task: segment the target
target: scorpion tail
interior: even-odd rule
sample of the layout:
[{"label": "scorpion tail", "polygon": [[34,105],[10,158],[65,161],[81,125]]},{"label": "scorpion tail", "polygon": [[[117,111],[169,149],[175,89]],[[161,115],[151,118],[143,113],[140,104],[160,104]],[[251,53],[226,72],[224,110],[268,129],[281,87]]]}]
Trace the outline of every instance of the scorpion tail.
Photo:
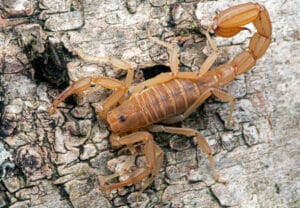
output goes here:
[{"label": "scorpion tail", "polygon": [[215,34],[224,37],[231,37],[235,35],[246,28],[242,27],[247,24],[252,23],[256,27],[257,31],[250,40],[249,49],[240,53],[234,58],[230,64],[234,68],[236,76],[244,73],[250,69],[256,64],[256,60],[258,59],[265,53],[271,42],[272,28],[271,21],[268,12],[265,7],[259,4],[255,3],[247,3],[231,7],[223,11],[216,16],[213,23],[212,28],[214,30]]}]

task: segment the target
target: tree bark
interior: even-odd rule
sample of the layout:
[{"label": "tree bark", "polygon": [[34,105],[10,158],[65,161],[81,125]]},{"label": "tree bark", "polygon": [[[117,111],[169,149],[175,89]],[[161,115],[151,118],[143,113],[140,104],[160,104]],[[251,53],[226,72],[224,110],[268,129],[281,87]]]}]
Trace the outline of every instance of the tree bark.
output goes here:
[{"label": "tree bark", "polygon": [[[241,76],[224,88],[237,99],[233,117],[234,124],[229,126],[225,125],[230,105],[211,97],[179,126],[200,130],[211,146],[220,176],[229,182],[225,185],[214,182],[206,157],[200,150],[193,138],[164,134],[154,134],[155,141],[165,152],[164,163],[159,175],[151,185],[140,196],[138,201],[135,197],[141,187],[139,183],[125,188],[104,192],[99,189],[98,177],[110,174],[132,157],[111,148],[108,139],[110,133],[104,121],[96,118],[95,110],[110,92],[103,90],[91,93],[82,93],[63,103],[53,116],[48,114],[47,109],[55,98],[64,87],[57,87],[62,82],[67,83],[62,74],[60,82],[56,78],[44,76],[48,68],[33,68],[26,46],[31,45],[34,53],[30,58],[44,54],[49,40],[57,44],[61,41],[69,51],[73,48],[79,49],[87,54],[100,57],[115,56],[128,62],[136,69],[134,83],[142,82],[144,77],[153,76],[169,65],[167,49],[147,40],[147,29],[159,39],[177,44],[181,71],[197,71],[203,62],[211,52],[204,35],[214,16],[220,11],[246,1],[197,1],[153,0],[141,1],[137,0],[55,1],[26,1],[23,9],[2,1],[1,6],[3,14],[0,23],[0,64],[1,69],[0,90],[0,174],[0,207],[129,207],[260,207],[300,207],[299,180],[300,98],[299,94],[300,40],[298,2],[286,1],[256,1],[266,7],[270,14],[273,27],[272,43],[264,56],[259,60],[252,70]],[[106,63],[99,65],[87,63],[70,54],[65,57],[67,74],[71,82],[87,76],[106,76],[123,80],[126,74]],[[239,52],[247,48],[254,29],[250,25],[251,33],[245,30],[232,39],[213,37],[221,52],[214,66],[229,62]],[[22,25],[4,25],[5,19],[22,16],[38,16],[37,5],[43,12],[40,20],[33,23],[24,21]],[[144,163],[144,156],[138,156],[137,163]]]}]

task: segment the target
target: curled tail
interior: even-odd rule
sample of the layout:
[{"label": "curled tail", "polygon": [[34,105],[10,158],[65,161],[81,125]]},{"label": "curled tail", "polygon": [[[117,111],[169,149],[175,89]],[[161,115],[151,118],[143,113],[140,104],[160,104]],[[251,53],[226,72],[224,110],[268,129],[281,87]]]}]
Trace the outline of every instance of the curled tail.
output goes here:
[{"label": "curled tail", "polygon": [[219,13],[214,19],[212,27],[216,35],[224,37],[231,37],[235,35],[241,31],[247,29],[242,26],[251,23],[256,27],[257,31],[251,39],[248,50],[244,51],[240,53],[233,59],[229,65],[234,68],[235,74],[236,76],[244,73],[250,69],[256,64],[256,60],[258,59],[265,53],[271,42],[272,28],[271,21],[268,12],[265,7],[259,4],[255,3],[247,3],[234,6],[229,8]]}]

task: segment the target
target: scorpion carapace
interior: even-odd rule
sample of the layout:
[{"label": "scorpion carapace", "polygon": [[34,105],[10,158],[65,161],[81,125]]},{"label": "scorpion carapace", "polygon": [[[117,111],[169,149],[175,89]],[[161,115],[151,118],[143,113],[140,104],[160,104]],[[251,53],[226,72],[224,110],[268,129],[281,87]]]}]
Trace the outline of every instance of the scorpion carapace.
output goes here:
[{"label": "scorpion carapace", "polygon": [[[144,152],[146,160],[146,165],[135,169],[129,173],[129,177],[125,180],[117,183],[108,183],[111,179],[129,172],[129,164],[121,171],[109,176],[100,177],[100,188],[104,190],[110,190],[143,181],[143,190],[151,183],[158,174],[163,162],[163,151],[156,145],[150,132],[164,132],[196,137],[199,146],[208,157],[215,181],[220,182],[225,182],[218,177],[211,150],[207,142],[198,131],[187,128],[180,128],[158,125],[154,123],[173,123],[181,121],[188,116],[209,97],[213,95],[222,100],[230,103],[229,122],[233,111],[235,101],[234,97],[218,88],[234,80],[236,76],[246,72],[254,66],[257,60],[264,54],[271,42],[272,27],[268,12],[262,5],[255,3],[246,3],[229,8],[219,13],[214,19],[206,34],[208,41],[214,51],[205,61],[198,72],[178,72],[179,59],[176,47],[151,36],[148,30],[148,37],[152,41],[169,49],[169,55],[170,73],[163,73],[151,79],[145,81],[135,86],[130,90],[131,94],[128,99],[124,99],[133,79],[134,70],[127,62],[111,57],[98,58],[87,55],[74,47],[71,51],[85,61],[99,64],[105,61],[120,69],[127,70],[127,77],[124,83],[115,79],[104,77],[87,77],[74,82],[57,98],[49,109],[49,113],[54,113],[57,106],[68,96],[87,90],[90,86],[107,88],[115,91],[103,102],[101,111],[97,112],[99,117],[107,121],[112,132],[110,140],[113,147],[127,146],[134,153],[134,144],[139,142],[144,143]],[[248,50],[240,52],[230,63],[221,65],[215,69],[209,70],[218,56],[218,50],[208,34],[211,30],[217,35],[225,37],[231,37],[244,30],[243,26],[249,23],[253,23],[257,31],[251,39]]]}]

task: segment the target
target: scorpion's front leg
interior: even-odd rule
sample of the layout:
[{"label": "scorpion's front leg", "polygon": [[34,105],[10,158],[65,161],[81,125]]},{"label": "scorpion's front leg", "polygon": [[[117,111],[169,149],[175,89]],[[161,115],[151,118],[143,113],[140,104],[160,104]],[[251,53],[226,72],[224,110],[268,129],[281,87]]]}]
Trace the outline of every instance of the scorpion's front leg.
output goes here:
[{"label": "scorpion's front leg", "polygon": [[54,113],[55,109],[59,104],[61,102],[69,96],[78,93],[82,92],[86,90],[90,87],[94,87],[95,90],[99,87],[103,87],[109,89],[115,90],[115,92],[106,99],[103,103],[101,111],[97,112],[99,117],[106,118],[107,112],[119,102],[121,102],[128,90],[128,89],[132,82],[134,74],[134,70],[128,62],[118,59],[114,57],[96,57],[85,54],[82,50],[74,48],[68,39],[66,39],[67,48],[75,55],[76,55],[83,60],[89,63],[100,64],[104,62],[108,62],[113,66],[119,69],[126,70],[127,72],[125,83],[118,80],[112,78],[102,77],[89,77],[83,78],[71,84],[67,89],[62,92],[49,109],[49,114]]},{"label": "scorpion's front leg", "polygon": [[52,104],[49,108],[48,110],[50,114],[53,114],[58,105],[62,102],[68,97],[73,94],[76,94],[84,91],[90,88],[91,87],[100,87],[100,86],[108,89],[115,90],[112,95],[111,95],[104,101],[102,106],[103,108],[101,112],[98,112],[100,116],[105,118],[106,116],[106,112],[113,106],[124,96],[128,89],[123,82],[119,81],[119,80],[106,77],[86,77],[74,82],[59,95]]},{"label": "scorpion's front leg", "polygon": [[145,131],[139,131],[141,132],[136,132],[126,136],[120,137],[116,135],[112,135],[110,138],[111,143],[113,147],[118,147],[126,145],[130,146],[136,143],[141,142],[145,144],[144,148],[146,160],[146,166],[137,168],[137,169],[130,173],[129,178],[121,182],[116,183],[112,184],[107,184],[107,182],[113,178],[117,177],[126,173],[128,168],[124,168],[126,169],[120,173],[115,174],[108,176],[101,176],[99,179],[101,187],[100,188],[104,190],[109,190],[118,188],[122,187],[139,182],[144,180],[142,190],[148,187],[158,174],[162,165],[163,161],[163,153],[159,146],[156,145],[151,134]]}]

